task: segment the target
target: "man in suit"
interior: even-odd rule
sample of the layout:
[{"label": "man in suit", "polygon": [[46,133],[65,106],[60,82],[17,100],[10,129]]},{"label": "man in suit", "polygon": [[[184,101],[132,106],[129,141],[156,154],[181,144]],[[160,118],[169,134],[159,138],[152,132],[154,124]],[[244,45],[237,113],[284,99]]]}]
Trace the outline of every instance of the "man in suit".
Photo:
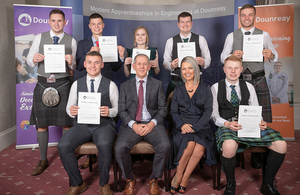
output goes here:
[{"label": "man in suit", "polygon": [[166,130],[163,125],[163,120],[167,113],[167,108],[165,100],[165,96],[162,82],[147,76],[147,73],[151,67],[148,56],[140,54],[135,57],[133,64],[133,68],[136,72],[136,76],[120,85],[119,113],[122,123],[119,132],[115,150],[116,159],[126,180],[125,194],[128,195],[134,194],[134,188],[136,181],[132,171],[132,160],[130,154],[130,150],[134,145],[143,140],[147,141],[153,146],[155,153],[153,164],[153,168],[149,183],[149,194],[159,194],[159,188],[157,179],[161,178],[170,152],[170,145]]},{"label": "man in suit", "polygon": [[[62,136],[59,142],[58,147],[59,154],[64,167],[68,174],[71,186],[69,188],[66,194],[69,195],[76,195],[84,192],[87,188],[85,182],[83,181],[78,168],[78,163],[74,151],[77,147],[87,142],[92,141],[96,144],[98,151],[98,164],[100,176],[99,185],[100,183],[100,191],[102,195],[111,195],[113,194],[108,184],[109,178],[109,172],[111,165],[113,143],[115,136],[115,132],[116,126],[114,120],[111,118],[116,116],[118,112],[118,89],[115,83],[106,78],[101,75],[101,69],[103,66],[102,57],[99,52],[92,51],[87,54],[84,64],[88,75],[74,82],[71,88],[67,106],[65,107],[66,111],[69,116],[76,119],[74,126],[70,128],[69,132]],[[101,93],[101,107],[99,107],[100,117],[101,124],[85,124],[77,123],[77,116],[80,109],[78,106],[78,98],[79,92],[87,92],[92,93],[96,92]]]},{"label": "man in suit", "polygon": [[[77,48],[76,59],[77,67],[76,67],[78,71],[75,71],[74,76],[74,80],[76,80],[86,75],[86,71],[84,67],[84,63],[86,54],[91,51],[97,51],[101,53],[99,46],[98,39],[102,35],[105,24],[103,21],[103,17],[99,14],[95,13],[89,16],[89,27],[92,33],[92,36],[82,40],[78,42]],[[108,62],[104,63],[104,66],[101,71],[102,76],[103,76],[111,80],[112,80],[112,71],[118,71],[121,67],[123,63],[125,49],[121,46],[118,46],[119,57],[118,62]]]}]

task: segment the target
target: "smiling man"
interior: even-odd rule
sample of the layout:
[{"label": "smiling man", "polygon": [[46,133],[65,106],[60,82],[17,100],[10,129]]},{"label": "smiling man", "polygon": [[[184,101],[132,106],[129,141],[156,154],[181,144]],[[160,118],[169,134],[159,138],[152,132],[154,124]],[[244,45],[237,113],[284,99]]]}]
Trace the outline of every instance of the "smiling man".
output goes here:
[{"label": "smiling man", "polygon": [[102,195],[111,195],[112,192],[108,184],[109,178],[109,172],[111,164],[113,143],[115,136],[116,125],[112,117],[116,116],[118,112],[118,99],[119,95],[117,87],[115,83],[106,78],[101,75],[101,70],[104,65],[102,61],[102,57],[100,53],[96,51],[91,51],[86,56],[84,64],[88,75],[74,82],[71,88],[66,111],[70,117],[77,119],[78,111],[81,107],[78,107],[78,92],[101,93],[101,107],[99,107],[100,117],[101,122],[99,125],[87,124],[80,124],[76,121],[74,125],[60,140],[58,146],[59,154],[64,167],[68,174],[71,186],[66,194],[71,195],[80,194],[86,190],[86,185],[81,176],[77,164],[78,162],[74,152],[77,147],[87,142],[92,141],[96,144],[98,151],[98,164],[100,176],[99,185],[100,183],[100,191]]},{"label": "smiling man", "polygon": [[[51,30],[37,35],[33,42],[27,57],[27,64],[32,67],[38,66],[37,75],[38,73],[38,82],[34,90],[33,101],[33,105],[30,120],[30,125],[36,125],[37,133],[37,138],[39,146],[40,156],[40,160],[38,164],[31,174],[35,176],[41,174],[48,166],[47,154],[48,142],[48,126],[62,126],[64,134],[72,124],[72,120],[64,111],[66,106],[71,84],[70,81],[70,71],[74,70],[76,65],[75,61],[76,49],[77,44],[74,38],[64,32],[63,30],[66,23],[64,12],[58,9],[53,9],[49,14],[49,25],[51,26]],[[44,54],[44,44],[56,44],[65,46],[65,61],[66,71],[59,73],[45,73]]]},{"label": "smiling man", "polygon": [[202,36],[192,33],[191,31],[193,24],[192,19],[192,15],[187,12],[183,12],[178,15],[178,21],[177,25],[180,30],[179,34],[173,37],[168,39],[165,46],[165,50],[163,58],[164,58],[163,64],[165,68],[170,71],[172,76],[170,84],[169,84],[167,93],[168,95],[173,91],[175,87],[182,84],[183,82],[180,75],[181,75],[180,69],[178,66],[179,61],[177,51],[177,43],[186,42],[195,42],[196,46],[196,60],[199,66],[205,69],[210,66],[211,60],[210,52],[207,43],[206,39]]}]

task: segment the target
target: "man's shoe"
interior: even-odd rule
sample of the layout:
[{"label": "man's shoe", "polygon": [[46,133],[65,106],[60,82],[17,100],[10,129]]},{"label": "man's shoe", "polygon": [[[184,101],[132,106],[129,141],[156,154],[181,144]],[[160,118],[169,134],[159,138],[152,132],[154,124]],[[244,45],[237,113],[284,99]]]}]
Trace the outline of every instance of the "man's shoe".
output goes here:
[{"label": "man's shoe", "polygon": [[74,187],[73,186],[69,187],[68,192],[67,190],[66,195],[77,195],[87,190],[86,183],[83,181],[82,185]]},{"label": "man's shoe", "polygon": [[[81,169],[85,169],[89,167],[89,158],[88,158],[78,167]],[[97,161],[97,157],[93,157],[92,160],[92,164],[96,163]]]},{"label": "man's shoe", "polygon": [[158,180],[157,179],[153,179],[149,181],[149,195],[156,195],[160,194],[158,183]]},{"label": "man's shoe", "polygon": [[227,182],[226,188],[224,194],[225,195],[235,195],[235,190],[236,186],[235,182],[231,181]]},{"label": "man's shoe", "polygon": [[128,179],[126,180],[126,184],[124,192],[125,195],[134,195],[134,187],[136,183],[136,180]]},{"label": "man's shoe", "polygon": [[31,175],[35,176],[40,174],[49,166],[48,164],[48,160],[40,160],[37,166],[36,166],[31,174]]},{"label": "man's shoe", "polygon": [[277,191],[277,187],[270,184],[261,183],[263,184],[262,185],[260,189],[260,192],[265,195],[279,195],[281,194]]},{"label": "man's shoe", "polygon": [[100,187],[100,191],[101,195],[113,195],[113,191],[111,190],[109,185],[108,184],[104,184],[103,188],[101,185]]}]

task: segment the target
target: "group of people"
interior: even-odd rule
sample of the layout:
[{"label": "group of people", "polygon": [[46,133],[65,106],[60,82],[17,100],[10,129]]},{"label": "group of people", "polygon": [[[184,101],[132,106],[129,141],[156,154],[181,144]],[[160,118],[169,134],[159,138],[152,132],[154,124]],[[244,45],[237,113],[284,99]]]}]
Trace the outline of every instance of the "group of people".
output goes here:
[{"label": "group of people", "polygon": [[[150,75],[159,73],[158,53],[156,48],[148,47],[149,39],[149,33],[145,27],[138,27],[134,33],[134,48],[150,50],[150,58],[144,54],[139,54],[132,58],[132,49],[125,49],[121,46],[117,47],[119,55],[118,62],[110,63],[104,63],[98,44],[98,39],[102,34],[105,25],[102,16],[96,13],[91,15],[89,19],[89,27],[93,35],[77,43],[70,35],[64,33],[63,29],[66,23],[64,13],[58,9],[53,9],[49,15],[49,23],[52,30],[37,35],[33,42],[27,58],[28,65],[32,67],[38,66],[38,82],[34,91],[33,104],[30,123],[36,125],[41,159],[31,175],[40,175],[48,166],[47,154],[48,138],[48,127],[53,125],[63,127],[63,135],[58,144],[58,151],[63,165],[69,176],[70,186],[66,194],[79,194],[85,191],[87,187],[81,176],[77,159],[74,153],[74,149],[86,142],[93,141],[97,147],[98,154],[94,162],[98,161],[100,177],[99,183],[101,194],[114,194],[108,185],[113,146],[116,135],[116,125],[114,119],[118,114],[122,122],[114,148],[116,159],[126,180],[126,186],[124,191],[126,195],[135,194],[136,179],[133,173],[130,151],[135,144],[143,140],[151,144],[155,151],[152,172],[149,179],[149,194],[159,194],[158,179],[162,177],[163,170],[167,167],[177,169],[170,184],[170,194],[178,193],[183,194],[187,187],[189,178],[195,167],[203,157],[208,164],[217,164],[216,150],[219,151],[227,182],[224,194],[235,194],[235,169],[236,153],[253,146],[264,146],[270,149],[267,159],[267,169],[260,190],[264,194],[279,194],[273,183],[275,176],[283,162],[287,148],[286,143],[278,132],[267,127],[267,122],[271,122],[271,116],[270,97],[264,73],[263,63],[242,63],[242,42],[244,32],[256,34],[264,34],[264,46],[263,55],[266,60],[277,61],[278,55],[272,44],[269,34],[254,27],[255,9],[252,5],[248,4],[241,8],[240,15],[242,27],[227,36],[221,59],[224,64],[224,71],[226,78],[211,86],[201,81],[201,69],[209,66],[211,61],[210,54],[205,37],[191,33],[192,24],[192,15],[186,12],[181,13],[178,17],[179,34],[167,40],[164,56],[164,67],[171,71],[172,79],[168,88],[168,97],[172,98],[170,112],[174,125],[173,129],[168,129],[171,134],[170,140],[164,125],[165,118],[168,113],[163,83]],[[242,127],[237,123],[238,114],[238,105],[244,105],[263,106],[263,118],[259,126],[261,130],[261,138],[243,138],[237,137],[237,131]],[[78,104],[79,92],[101,93],[100,124],[86,124],[78,123],[77,118],[79,109]],[[65,51],[66,71],[62,73],[55,73],[51,74],[44,71],[44,44],[65,44]],[[196,48],[196,58],[187,55],[179,64],[177,52],[177,42],[195,42]],[[112,80],[112,72],[119,69],[123,66],[125,75],[132,78],[122,83],[119,90]],[[71,84],[70,78],[71,70],[82,70],[86,73]],[[209,122],[212,118],[218,128],[215,134],[211,129]],[[131,74],[131,68],[135,69],[135,74]]]}]

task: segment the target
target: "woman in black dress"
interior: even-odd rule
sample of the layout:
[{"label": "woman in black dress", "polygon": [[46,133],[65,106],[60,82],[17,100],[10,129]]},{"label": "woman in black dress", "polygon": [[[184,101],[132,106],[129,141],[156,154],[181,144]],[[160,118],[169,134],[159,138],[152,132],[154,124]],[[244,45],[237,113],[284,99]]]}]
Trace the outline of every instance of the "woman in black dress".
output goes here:
[{"label": "woman in black dress", "polygon": [[177,167],[177,170],[171,182],[171,194],[174,194],[178,190],[182,195],[187,187],[189,177],[200,160],[204,155],[206,163],[211,164],[216,164],[215,143],[213,132],[211,130],[209,123],[212,111],[212,103],[213,101],[210,86],[204,82],[200,82],[200,70],[195,59],[189,56],[183,59],[181,63],[181,72],[184,84],[176,87],[172,98],[171,113],[174,123],[174,127],[172,131],[172,159],[171,167]]}]

